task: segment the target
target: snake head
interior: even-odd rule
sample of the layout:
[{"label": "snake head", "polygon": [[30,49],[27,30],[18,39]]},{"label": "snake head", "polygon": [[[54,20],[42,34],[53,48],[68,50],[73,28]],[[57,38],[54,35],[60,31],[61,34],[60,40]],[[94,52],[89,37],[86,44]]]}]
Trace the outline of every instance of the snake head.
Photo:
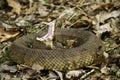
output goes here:
[{"label": "snake head", "polygon": [[38,37],[35,39],[46,44],[46,46],[50,47],[52,50],[54,47],[52,39],[53,41],[53,39],[55,27],[55,21],[48,23],[49,27],[48,29],[48,33],[42,37],[40,38]]}]

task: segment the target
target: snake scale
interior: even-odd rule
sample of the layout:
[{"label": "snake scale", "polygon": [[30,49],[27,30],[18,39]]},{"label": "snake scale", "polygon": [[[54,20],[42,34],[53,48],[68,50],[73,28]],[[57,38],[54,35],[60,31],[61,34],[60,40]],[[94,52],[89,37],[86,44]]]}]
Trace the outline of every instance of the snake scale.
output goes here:
[{"label": "snake scale", "polygon": [[[8,49],[10,58],[14,61],[19,64],[24,64],[30,66],[31,66],[34,64],[40,65],[42,67],[47,70],[49,70],[53,69],[62,71],[64,70],[68,70],[79,69],[79,68],[88,66],[92,64],[97,64],[101,62],[103,58],[103,46],[101,40],[97,38],[94,34],[89,31],[86,31],[82,29],[56,29],[55,32],[54,39],[53,39],[54,41],[59,42],[64,45],[66,45],[66,40],[76,40],[76,42],[72,45],[75,46],[71,48],[67,48],[51,49],[52,50],[45,48],[45,46],[43,44],[37,41],[36,42],[36,37],[40,37],[44,36],[47,32],[45,31],[41,31],[38,33],[29,34],[15,40]],[[32,45],[32,47],[29,46]]]}]

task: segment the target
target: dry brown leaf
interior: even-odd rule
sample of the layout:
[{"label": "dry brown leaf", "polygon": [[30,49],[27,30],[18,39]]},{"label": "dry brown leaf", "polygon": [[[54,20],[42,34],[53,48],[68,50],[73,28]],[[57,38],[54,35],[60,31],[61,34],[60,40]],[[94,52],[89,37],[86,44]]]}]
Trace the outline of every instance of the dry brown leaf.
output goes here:
[{"label": "dry brown leaf", "polygon": [[49,12],[46,6],[44,6],[40,3],[34,2],[33,6],[31,7],[27,10],[26,10],[25,14],[30,14],[34,12],[35,13],[41,14],[40,15],[40,17],[46,17],[49,13]]},{"label": "dry brown leaf", "polygon": [[[0,42],[4,42],[5,41],[18,35],[20,32],[15,29],[16,28],[11,26],[7,24],[2,25],[4,24],[0,24]],[[8,27],[9,27],[9,28],[8,29]]]},{"label": "dry brown leaf", "polygon": [[69,79],[73,77],[79,77],[79,76],[84,74],[86,72],[83,70],[73,70],[68,72],[67,71],[66,78],[68,78]]},{"label": "dry brown leaf", "polygon": [[108,75],[110,70],[110,68],[106,66],[105,66],[101,69],[101,73]]},{"label": "dry brown leaf", "polygon": [[71,48],[73,45],[75,41],[76,40],[67,40],[67,45],[66,46],[67,48]]},{"label": "dry brown leaf", "polygon": [[16,65],[18,71],[19,70],[25,70],[29,68],[28,66],[21,64],[20,65]]},{"label": "dry brown leaf", "polygon": [[[49,75],[48,80],[57,80],[55,79],[60,78],[60,80],[63,80],[63,76],[61,72],[57,71],[49,71]],[[56,73],[58,74],[55,74]]]},{"label": "dry brown leaf", "polygon": [[109,13],[105,12],[99,12],[101,13],[95,16],[98,22],[102,22],[102,23],[106,20],[110,18],[115,18],[119,16],[120,15],[120,11],[113,11]]},{"label": "dry brown leaf", "polygon": [[37,64],[33,64],[32,66],[32,70],[33,69],[39,72],[39,71],[45,69],[43,67]]},{"label": "dry brown leaf", "polygon": [[30,14],[35,11],[36,11],[36,10],[38,7],[39,3],[34,3],[33,6],[28,9],[25,13],[26,14]]},{"label": "dry brown leaf", "polygon": [[97,28],[97,32],[100,33],[109,32],[113,30],[110,25],[110,23],[107,23],[98,27]]},{"label": "dry brown leaf", "polygon": [[17,70],[15,66],[10,66],[1,64],[0,67],[0,72],[3,71],[8,71],[12,73],[15,73]]},{"label": "dry brown leaf", "polygon": [[[114,19],[115,18],[119,17],[120,13],[120,11],[117,10],[115,11],[110,12],[102,11],[98,14],[96,15],[94,20],[93,21],[93,25],[95,25],[94,28],[98,31],[94,31],[98,34],[96,35],[99,36],[103,33],[106,32],[117,32],[118,31],[116,27],[116,23]],[[105,23],[105,21],[107,20],[108,21],[109,19],[109,22]],[[99,24],[101,23],[104,23],[103,25]]]},{"label": "dry brown leaf", "polygon": [[92,4],[90,7],[93,11],[101,6],[97,4]]},{"label": "dry brown leaf", "polygon": [[41,17],[46,17],[49,13],[48,9],[44,6],[41,5],[40,7],[39,5],[38,12],[39,13]]},{"label": "dry brown leaf", "polygon": [[22,6],[17,2],[14,0],[7,0],[9,6],[13,8],[12,11],[13,12],[17,13],[19,16],[21,14],[21,10]]},{"label": "dry brown leaf", "polygon": [[8,32],[6,32],[0,29],[0,42],[4,42],[5,41],[18,35],[20,33],[18,32],[14,32],[16,33],[12,34]]},{"label": "dry brown leaf", "polygon": [[75,14],[74,8],[69,8],[65,9],[60,15],[59,18],[61,19],[64,18],[62,19],[67,19],[71,18],[71,16]]}]

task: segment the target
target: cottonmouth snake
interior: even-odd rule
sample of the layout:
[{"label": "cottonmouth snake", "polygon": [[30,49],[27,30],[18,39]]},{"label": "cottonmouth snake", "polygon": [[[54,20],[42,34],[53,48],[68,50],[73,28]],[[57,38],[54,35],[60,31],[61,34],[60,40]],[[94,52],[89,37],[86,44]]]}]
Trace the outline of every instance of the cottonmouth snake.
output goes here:
[{"label": "cottonmouth snake", "polygon": [[[89,31],[86,31],[82,29],[56,29],[55,32],[54,41],[56,42],[60,42],[61,44],[66,45],[66,40],[76,40],[76,42],[72,45],[75,47],[71,48],[67,48],[53,49],[52,50],[45,48],[41,42],[40,44],[37,40],[36,42],[36,37],[40,37],[44,36],[47,32],[45,31],[41,31],[38,33],[31,34],[27,35],[15,40],[8,49],[10,58],[14,61],[19,64],[24,64],[30,66],[34,65],[32,64],[37,64],[43,67],[48,70],[50,69],[61,70],[68,70],[77,69],[83,67],[88,66],[92,64],[97,64],[101,62],[103,58],[103,48],[101,40],[97,38],[94,34]],[[30,47],[30,45],[33,45],[33,47]]]}]

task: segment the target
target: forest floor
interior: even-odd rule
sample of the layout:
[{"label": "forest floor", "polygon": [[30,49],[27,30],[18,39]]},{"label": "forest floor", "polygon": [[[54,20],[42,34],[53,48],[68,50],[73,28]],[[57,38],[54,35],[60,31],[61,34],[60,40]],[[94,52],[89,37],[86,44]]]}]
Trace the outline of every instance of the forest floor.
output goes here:
[{"label": "forest floor", "polygon": [[[120,80],[120,0],[116,0],[115,2],[85,2],[85,0],[70,0],[72,1],[64,0],[55,0],[57,1],[51,0],[34,0],[32,3],[32,0],[1,0],[0,3],[0,55],[0,80]],[[24,35],[41,31],[41,30],[49,28],[47,27],[49,26],[44,23],[48,23],[54,21],[52,20],[56,20],[56,26],[54,27],[67,28],[77,28],[75,29],[81,28],[85,29],[93,33],[99,38],[101,39],[104,44],[105,50],[104,55],[105,53],[106,59],[105,63],[98,67],[97,66],[92,68],[86,69],[82,69],[76,70],[72,73],[68,72],[48,71],[37,71],[31,68],[27,68],[23,66],[17,65],[16,64],[12,65],[10,64],[10,60],[8,56],[7,47],[9,47],[12,42],[18,38]],[[61,76],[60,74],[64,75],[65,76]]]}]

